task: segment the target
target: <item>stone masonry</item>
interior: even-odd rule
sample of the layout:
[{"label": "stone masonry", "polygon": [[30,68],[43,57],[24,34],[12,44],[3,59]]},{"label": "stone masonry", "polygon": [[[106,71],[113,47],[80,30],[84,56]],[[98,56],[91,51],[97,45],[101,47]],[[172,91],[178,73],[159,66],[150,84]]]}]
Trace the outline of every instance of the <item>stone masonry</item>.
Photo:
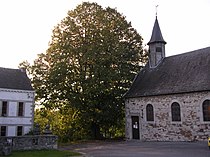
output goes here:
[{"label": "stone masonry", "polygon": [[[195,93],[177,94],[170,95],[152,96],[126,99],[125,103],[126,113],[126,139],[132,139],[132,127],[131,116],[139,116],[139,132],[141,141],[205,141],[210,134],[210,122],[204,122],[203,117],[202,104],[205,100],[210,99],[210,92],[193,92]],[[171,111],[171,104],[174,102],[179,103],[181,112],[181,122],[172,122]],[[146,121],[146,104],[152,104],[154,111],[154,121],[150,122]]]},{"label": "stone masonry", "polygon": [[1,137],[0,140],[0,150],[2,145],[3,146],[7,143],[11,146],[12,150],[32,150],[49,149],[57,149],[58,147],[57,140],[58,142],[58,137],[54,135],[29,135],[25,136],[21,136],[5,137]]}]

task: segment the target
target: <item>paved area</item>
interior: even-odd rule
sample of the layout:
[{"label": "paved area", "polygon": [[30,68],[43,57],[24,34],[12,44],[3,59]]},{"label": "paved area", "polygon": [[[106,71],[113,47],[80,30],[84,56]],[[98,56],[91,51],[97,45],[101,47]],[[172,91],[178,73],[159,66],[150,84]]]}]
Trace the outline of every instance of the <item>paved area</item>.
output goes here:
[{"label": "paved area", "polygon": [[208,147],[206,142],[145,142],[133,141],[111,142],[106,142],[97,141],[93,142],[89,142],[80,144],[75,144],[63,147],[59,149],[61,149],[75,151],[82,153],[84,157],[210,157],[210,151]]}]

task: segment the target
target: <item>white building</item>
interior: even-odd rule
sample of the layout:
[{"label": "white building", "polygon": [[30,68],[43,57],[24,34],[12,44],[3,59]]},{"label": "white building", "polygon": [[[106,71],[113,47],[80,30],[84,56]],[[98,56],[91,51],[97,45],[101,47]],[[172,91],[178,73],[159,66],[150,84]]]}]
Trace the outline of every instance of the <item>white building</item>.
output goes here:
[{"label": "white building", "polygon": [[33,125],[34,113],[34,91],[31,85],[31,83],[29,79],[26,74],[25,70],[19,69],[14,69],[0,68],[0,136],[20,136],[25,134],[29,132]]}]

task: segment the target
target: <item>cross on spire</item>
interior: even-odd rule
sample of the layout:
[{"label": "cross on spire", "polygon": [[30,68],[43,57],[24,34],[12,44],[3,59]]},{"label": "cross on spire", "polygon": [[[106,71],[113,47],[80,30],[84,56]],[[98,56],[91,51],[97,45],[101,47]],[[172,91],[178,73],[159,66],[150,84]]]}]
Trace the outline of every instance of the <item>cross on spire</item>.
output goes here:
[{"label": "cross on spire", "polygon": [[157,16],[157,11],[158,13],[157,9],[159,5],[154,6],[156,7],[156,18]]}]

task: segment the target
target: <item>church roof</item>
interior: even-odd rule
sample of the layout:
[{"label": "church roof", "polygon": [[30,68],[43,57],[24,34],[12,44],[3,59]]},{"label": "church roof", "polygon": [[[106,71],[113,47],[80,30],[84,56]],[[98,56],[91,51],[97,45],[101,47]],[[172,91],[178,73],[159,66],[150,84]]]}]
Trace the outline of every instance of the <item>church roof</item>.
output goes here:
[{"label": "church roof", "polygon": [[15,69],[3,68],[0,67],[0,88],[12,89],[23,90],[33,90],[32,85],[31,87],[31,83],[28,77],[27,76],[26,72],[19,69]]},{"label": "church roof", "polygon": [[130,89],[125,95],[126,98],[132,97],[151,96],[171,94],[186,93],[193,92],[206,91],[210,91],[210,47],[201,49],[182,54],[168,57],[164,58],[162,62],[155,68],[150,68],[148,64],[142,69],[136,77]]},{"label": "church roof", "polygon": [[150,41],[149,40],[148,45],[152,43],[157,42],[165,43],[166,45],[166,43],[163,38],[159,25],[157,18],[156,16],[155,23],[154,24],[152,33]]}]

